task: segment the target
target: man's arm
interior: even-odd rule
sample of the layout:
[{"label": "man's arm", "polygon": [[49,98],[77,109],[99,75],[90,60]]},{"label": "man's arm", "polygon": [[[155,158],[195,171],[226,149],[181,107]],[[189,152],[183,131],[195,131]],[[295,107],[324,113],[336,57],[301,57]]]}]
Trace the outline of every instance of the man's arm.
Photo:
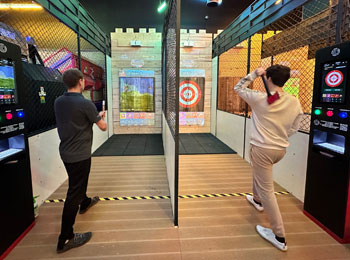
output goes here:
[{"label": "man's arm", "polygon": [[288,132],[288,137],[291,137],[293,135],[299,130],[300,124],[303,118],[303,113],[301,112],[296,118],[291,128]]},{"label": "man's arm", "polygon": [[101,129],[99,130],[106,131],[107,129],[107,124],[104,119],[105,119],[105,111],[100,112],[99,114],[101,118],[101,120],[100,120],[95,124]]},{"label": "man's arm", "polygon": [[253,72],[240,80],[234,88],[238,95],[250,105],[252,106],[254,103],[256,99],[257,95],[261,95],[261,93],[257,91],[248,88],[248,87],[257,77],[257,75],[255,71]]},{"label": "man's arm", "polygon": [[94,122],[102,131],[106,131],[107,129],[107,124],[104,120],[105,116],[105,111],[98,113],[96,106],[90,101],[86,101],[86,107],[85,111],[89,121],[93,124]]}]

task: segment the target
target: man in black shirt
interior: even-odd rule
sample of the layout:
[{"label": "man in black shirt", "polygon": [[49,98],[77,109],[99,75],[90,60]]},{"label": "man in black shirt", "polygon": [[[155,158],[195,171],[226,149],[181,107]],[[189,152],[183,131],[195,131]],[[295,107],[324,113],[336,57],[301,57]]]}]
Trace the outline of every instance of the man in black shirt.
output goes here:
[{"label": "man in black shirt", "polygon": [[99,197],[88,198],[86,193],[91,164],[91,151],[93,135],[92,127],[95,122],[102,131],[107,131],[107,123],[104,121],[105,111],[98,113],[94,104],[82,96],[84,88],[84,83],[83,74],[77,69],[69,69],[63,75],[63,80],[68,88],[68,92],[56,99],[54,106],[58,133],[61,141],[59,149],[62,160],[68,173],[69,185],[62,216],[62,225],[57,247],[57,252],[62,253],[72,248],[80,246],[89,241],[92,235],[92,232],[80,233],[73,233],[73,227],[78,210],[80,206],[80,214],[85,213],[88,209],[99,201]]}]

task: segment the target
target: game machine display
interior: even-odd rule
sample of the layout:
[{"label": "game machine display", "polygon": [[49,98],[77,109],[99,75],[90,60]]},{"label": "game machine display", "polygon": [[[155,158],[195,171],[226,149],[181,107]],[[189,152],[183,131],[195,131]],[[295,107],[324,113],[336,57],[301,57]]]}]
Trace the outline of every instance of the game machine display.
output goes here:
[{"label": "game machine display", "polygon": [[8,253],[10,248],[16,244],[19,240],[34,224],[34,213],[30,164],[26,126],[24,122],[26,115],[26,110],[23,109],[23,96],[24,86],[20,47],[11,43],[0,40],[0,174],[0,198],[2,198],[1,204],[0,225],[0,259]]},{"label": "game machine display", "polygon": [[338,241],[342,243],[350,243],[350,193],[349,189],[350,173],[350,95],[349,85],[350,83],[349,73],[350,63],[350,42],[339,45],[322,49],[316,53],[316,59],[312,111],[310,133],[304,209],[304,213],[308,216]]}]

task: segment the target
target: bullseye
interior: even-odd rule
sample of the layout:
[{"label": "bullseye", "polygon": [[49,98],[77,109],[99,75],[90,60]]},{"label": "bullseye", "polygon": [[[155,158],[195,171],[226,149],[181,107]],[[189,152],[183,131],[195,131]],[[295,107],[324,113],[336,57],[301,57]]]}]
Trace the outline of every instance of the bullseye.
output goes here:
[{"label": "bullseye", "polygon": [[201,98],[201,90],[199,86],[196,82],[190,81],[184,81],[180,83],[180,106],[181,106],[185,108],[193,107],[198,104]]},{"label": "bullseye", "polygon": [[185,93],[183,94],[186,99],[191,99],[191,98],[193,95],[191,91],[187,89],[183,92]]},{"label": "bullseye", "polygon": [[326,84],[330,87],[336,87],[340,85],[343,81],[344,77],[341,71],[337,70],[332,70],[334,71],[330,71],[326,76],[325,80]]}]

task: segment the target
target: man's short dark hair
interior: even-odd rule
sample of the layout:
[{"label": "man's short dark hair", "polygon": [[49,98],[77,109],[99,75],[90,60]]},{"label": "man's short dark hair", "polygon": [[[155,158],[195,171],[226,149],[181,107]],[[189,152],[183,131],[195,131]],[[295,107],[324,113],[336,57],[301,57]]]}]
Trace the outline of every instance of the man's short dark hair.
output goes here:
[{"label": "man's short dark hair", "polygon": [[290,71],[291,71],[289,67],[281,65],[274,65],[267,68],[266,73],[266,77],[271,79],[273,83],[274,84],[280,87],[283,87],[290,77]]},{"label": "man's short dark hair", "polygon": [[82,72],[75,68],[74,69],[70,69],[66,70],[63,74],[63,80],[66,85],[67,85],[68,89],[74,88],[78,83],[80,79],[83,79],[83,75]]}]

